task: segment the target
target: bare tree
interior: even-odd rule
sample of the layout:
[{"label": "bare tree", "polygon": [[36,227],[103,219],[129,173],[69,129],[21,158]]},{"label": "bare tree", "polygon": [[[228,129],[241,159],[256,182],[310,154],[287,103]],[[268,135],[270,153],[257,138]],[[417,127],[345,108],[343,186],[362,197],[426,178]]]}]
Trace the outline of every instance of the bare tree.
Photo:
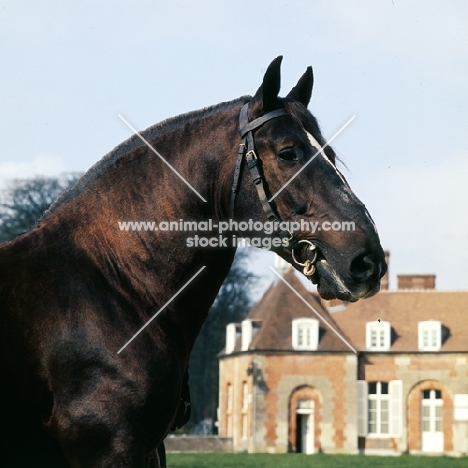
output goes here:
[{"label": "bare tree", "polygon": [[192,401],[191,422],[186,428],[196,430],[193,425],[199,423],[205,419],[215,421],[217,414],[219,387],[219,364],[218,355],[225,345],[225,332],[227,324],[241,321],[245,318],[252,305],[251,294],[251,285],[256,283],[257,276],[247,271],[247,264],[249,257],[249,250],[240,248],[237,253],[232,267],[213,305],[210,310],[193,349],[189,365],[189,383]]},{"label": "bare tree", "polygon": [[77,173],[67,173],[57,177],[38,177],[30,179],[19,179],[13,180],[9,183],[7,188],[0,195],[0,243],[10,240],[32,228],[48,207],[54,202],[61,192],[72,187],[81,175]]}]

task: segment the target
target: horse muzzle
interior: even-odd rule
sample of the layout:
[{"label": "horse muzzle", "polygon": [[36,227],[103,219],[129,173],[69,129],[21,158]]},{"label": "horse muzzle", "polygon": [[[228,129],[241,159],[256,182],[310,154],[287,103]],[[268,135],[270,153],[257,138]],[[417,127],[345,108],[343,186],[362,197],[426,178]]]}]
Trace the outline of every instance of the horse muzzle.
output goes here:
[{"label": "horse muzzle", "polygon": [[337,298],[349,302],[354,302],[359,299],[369,297],[377,293],[380,289],[380,279],[385,273],[387,269],[383,255],[364,250],[356,253],[348,264],[342,265],[332,263],[332,256],[328,251],[325,255],[318,246],[309,240],[300,240],[291,250],[292,259],[297,269],[302,268],[302,272],[313,284],[317,284],[317,288],[321,297],[325,299],[333,299]]}]

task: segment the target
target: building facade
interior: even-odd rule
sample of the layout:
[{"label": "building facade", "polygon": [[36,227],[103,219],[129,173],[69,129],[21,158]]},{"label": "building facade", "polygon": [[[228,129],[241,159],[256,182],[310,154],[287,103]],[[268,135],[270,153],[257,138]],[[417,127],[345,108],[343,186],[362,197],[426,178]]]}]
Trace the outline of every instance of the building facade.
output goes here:
[{"label": "building facade", "polygon": [[399,288],[395,291],[384,290],[374,297],[351,304],[322,301],[306,289],[290,269],[267,292],[242,323],[228,325],[226,332],[226,347],[220,355],[219,435],[232,437],[235,451],[282,453],[286,452],[367,453],[393,454],[404,453],[441,453],[461,455],[468,453],[468,327],[465,320],[468,310],[468,292],[442,292],[434,290],[435,278],[430,275],[407,275],[399,277]]}]

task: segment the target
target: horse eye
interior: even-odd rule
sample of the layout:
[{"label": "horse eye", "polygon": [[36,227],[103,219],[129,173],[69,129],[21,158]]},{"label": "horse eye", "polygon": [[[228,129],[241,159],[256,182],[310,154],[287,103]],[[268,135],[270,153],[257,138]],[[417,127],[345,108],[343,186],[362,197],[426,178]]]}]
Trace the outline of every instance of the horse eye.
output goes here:
[{"label": "horse eye", "polygon": [[295,152],[292,148],[288,148],[283,150],[278,153],[278,157],[282,160],[287,161],[296,161],[299,159],[298,158]]}]

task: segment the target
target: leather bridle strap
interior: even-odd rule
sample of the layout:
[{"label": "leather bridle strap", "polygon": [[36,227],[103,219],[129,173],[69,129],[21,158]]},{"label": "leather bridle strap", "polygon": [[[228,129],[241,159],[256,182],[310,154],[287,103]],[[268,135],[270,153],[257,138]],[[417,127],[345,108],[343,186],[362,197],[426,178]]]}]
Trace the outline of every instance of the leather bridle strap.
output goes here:
[{"label": "leather bridle strap", "polygon": [[[234,178],[231,195],[230,204],[230,219],[234,218],[234,209],[236,196],[238,192],[244,157],[245,157],[248,168],[255,186],[265,214],[268,220],[272,222],[277,222],[280,226],[281,220],[274,210],[266,195],[264,179],[261,169],[260,162],[255,152],[255,146],[252,132],[261,126],[266,122],[277,117],[290,115],[283,109],[278,109],[270,112],[248,123],[248,103],[246,103],[241,110],[239,117],[239,131],[242,141],[239,147],[237,160],[234,173]],[[288,241],[288,245],[291,249],[298,243],[297,239],[293,236],[289,230],[280,229],[275,232],[277,236]]]},{"label": "leather bridle strap", "polygon": [[249,123],[248,120],[248,103],[246,103],[241,110],[239,117],[239,122],[240,128],[239,132],[242,139],[249,133],[261,126],[266,122],[274,118],[281,116],[291,116],[285,109],[278,109],[270,112],[256,119]]}]

